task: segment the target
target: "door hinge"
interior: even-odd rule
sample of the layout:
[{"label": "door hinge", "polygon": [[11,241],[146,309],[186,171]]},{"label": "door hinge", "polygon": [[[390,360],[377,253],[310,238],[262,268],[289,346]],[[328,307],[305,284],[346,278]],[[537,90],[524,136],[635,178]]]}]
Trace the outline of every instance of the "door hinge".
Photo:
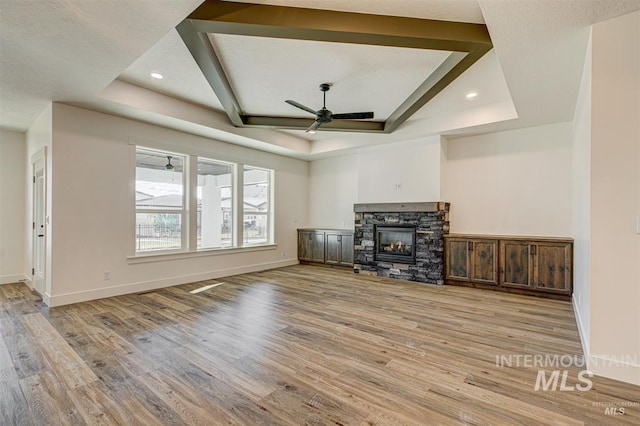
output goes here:
[{"label": "door hinge", "polygon": [[36,230],[35,229],[35,222],[32,222],[32,229]]},{"label": "door hinge", "polygon": [[36,269],[32,268],[32,275],[35,275],[35,270]]},{"label": "door hinge", "polygon": [[36,177],[34,176],[33,176],[33,181],[34,185],[36,181]]}]

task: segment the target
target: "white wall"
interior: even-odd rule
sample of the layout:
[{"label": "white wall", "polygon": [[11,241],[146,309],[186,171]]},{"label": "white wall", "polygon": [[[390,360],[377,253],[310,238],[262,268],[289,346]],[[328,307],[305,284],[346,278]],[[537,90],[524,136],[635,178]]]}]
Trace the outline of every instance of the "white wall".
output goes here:
[{"label": "white wall", "polygon": [[393,202],[411,202],[440,201],[440,161],[441,141],[440,136],[435,136],[412,141],[385,145],[360,150],[358,154],[358,203]]},{"label": "white wall", "polygon": [[569,122],[528,128],[449,140],[446,145],[446,160],[442,180],[443,188],[442,199],[451,203],[451,233],[466,233],[536,236],[570,236],[572,231],[571,221],[572,143],[572,124]]},{"label": "white wall", "polygon": [[590,223],[591,217],[590,201],[591,177],[591,89],[592,43],[590,35],[585,57],[585,61],[573,125],[573,156],[572,203],[572,237],[574,238],[573,303],[585,355],[588,356],[590,343],[590,278],[591,259],[590,255],[591,237]]},{"label": "white wall", "polygon": [[25,135],[21,133],[0,129],[0,273],[0,284],[15,282],[25,278],[24,235],[23,230],[25,226],[25,200],[24,181],[26,162],[25,163],[26,148]]},{"label": "white wall", "polygon": [[[52,220],[54,264],[52,274],[51,306],[177,284],[297,263],[296,229],[307,216],[308,163],[183,133],[147,124],[60,104],[54,104],[53,137],[53,205]],[[201,256],[140,263],[126,259],[133,246],[134,160],[130,139],[148,145],[163,143],[206,154],[211,157],[275,169],[276,237],[277,249]],[[105,271],[112,273],[109,281],[102,280]]]},{"label": "white wall", "polygon": [[[594,25],[592,29],[592,40],[591,179],[591,231],[590,366],[594,373],[640,384],[640,237],[636,231],[636,219],[640,214],[640,11],[627,15]],[[625,363],[610,367],[597,362],[618,357],[632,357]]]},{"label": "white wall", "polygon": [[357,203],[388,202],[419,202],[440,200],[441,146],[441,138],[437,136],[416,140],[360,149],[356,153],[314,161],[310,162],[309,186],[310,204],[308,225],[314,227],[353,228],[353,205]]},{"label": "white wall", "polygon": [[[47,149],[46,174],[46,216],[51,218],[52,176],[52,163],[53,157],[51,152],[53,133],[52,129],[53,115],[52,104],[49,104],[32,125],[26,133],[26,152],[25,183],[26,219],[24,224],[25,264],[25,270],[31,272],[33,265],[33,246],[31,225],[33,218],[33,188],[32,181],[33,173],[31,158],[43,149]],[[48,296],[51,292],[52,238],[51,227],[45,224],[45,243],[46,247],[45,264],[46,278],[43,298],[48,301]]]},{"label": "white wall", "polygon": [[354,154],[338,157],[311,161],[309,171],[309,226],[348,229],[353,227],[354,221],[353,205],[357,202],[358,194],[358,156]]}]

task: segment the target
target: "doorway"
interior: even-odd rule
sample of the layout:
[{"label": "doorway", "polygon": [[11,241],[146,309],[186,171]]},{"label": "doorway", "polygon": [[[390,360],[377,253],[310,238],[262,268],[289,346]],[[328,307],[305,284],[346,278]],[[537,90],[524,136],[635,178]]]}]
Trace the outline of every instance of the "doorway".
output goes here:
[{"label": "doorway", "polygon": [[33,217],[32,261],[33,267],[32,272],[34,289],[42,295],[45,295],[46,281],[46,175],[45,171],[46,155],[43,151],[40,155],[36,155],[32,160],[33,170],[33,188],[32,195]]}]

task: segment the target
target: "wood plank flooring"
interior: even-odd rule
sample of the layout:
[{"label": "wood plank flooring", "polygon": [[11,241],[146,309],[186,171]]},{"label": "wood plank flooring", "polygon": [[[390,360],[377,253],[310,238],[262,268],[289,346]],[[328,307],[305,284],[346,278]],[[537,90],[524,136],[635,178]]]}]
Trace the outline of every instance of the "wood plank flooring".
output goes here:
[{"label": "wood plank flooring", "polygon": [[[162,424],[423,425],[583,425],[640,425],[640,387],[595,377],[591,391],[534,390],[539,367],[496,365],[496,357],[512,355],[580,355],[581,348],[570,303],[468,288],[426,285],[357,275],[345,270],[302,265],[243,275],[49,309],[23,284],[0,285],[0,425]],[[567,387],[577,385],[580,365],[569,365]],[[605,414],[606,403],[625,407],[624,415]]]}]

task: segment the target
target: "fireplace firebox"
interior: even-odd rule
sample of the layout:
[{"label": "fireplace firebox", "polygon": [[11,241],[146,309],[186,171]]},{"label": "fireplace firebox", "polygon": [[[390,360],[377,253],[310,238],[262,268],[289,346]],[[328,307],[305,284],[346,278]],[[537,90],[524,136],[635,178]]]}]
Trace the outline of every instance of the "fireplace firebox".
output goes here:
[{"label": "fireplace firebox", "polygon": [[416,226],[388,226],[378,225],[376,228],[376,236],[375,240],[376,244],[375,258],[379,261],[384,261],[409,264],[415,264]]}]

